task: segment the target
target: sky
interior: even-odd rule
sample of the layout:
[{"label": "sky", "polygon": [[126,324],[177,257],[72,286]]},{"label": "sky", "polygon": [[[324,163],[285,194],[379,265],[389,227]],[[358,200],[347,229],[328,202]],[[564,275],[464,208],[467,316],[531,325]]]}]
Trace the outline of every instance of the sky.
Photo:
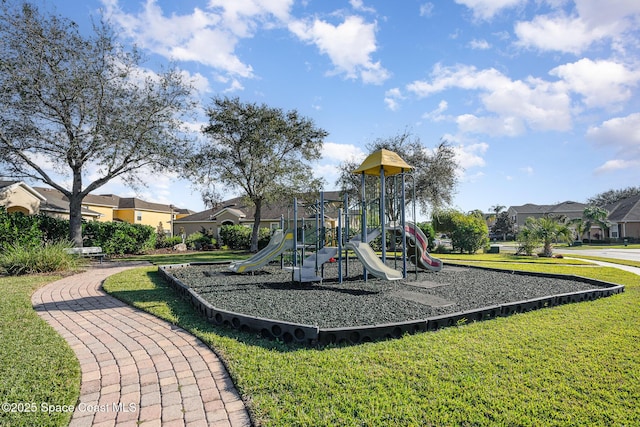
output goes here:
[{"label": "sky", "polygon": [[[551,204],[569,200],[583,202],[600,192],[640,185],[640,1],[634,0],[445,0],[434,1],[295,0],[50,0],[42,5],[76,21],[84,31],[91,29],[91,20],[103,16],[111,22],[123,43],[140,47],[149,60],[143,65],[152,71],[173,62],[193,81],[204,109],[215,96],[239,97],[241,101],[298,111],[330,134],[325,140],[322,159],[314,166],[314,173],[327,181],[326,190],[336,189],[337,167],[344,159],[364,160],[367,144],[408,131],[429,149],[446,140],[456,150],[459,182],[452,207],[464,211],[478,209],[488,213],[494,205]],[[205,209],[197,190],[174,174],[148,176],[147,187],[135,193],[116,180],[97,192],[139,197],[151,202],[168,203],[198,211]],[[203,113],[201,122],[192,124],[195,131],[207,123]]]}]

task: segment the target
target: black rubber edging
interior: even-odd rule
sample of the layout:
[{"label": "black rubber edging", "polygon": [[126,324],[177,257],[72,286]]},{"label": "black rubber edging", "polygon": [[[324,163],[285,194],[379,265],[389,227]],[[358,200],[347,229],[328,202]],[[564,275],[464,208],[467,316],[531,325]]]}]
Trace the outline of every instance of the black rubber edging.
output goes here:
[{"label": "black rubber edging", "polygon": [[273,339],[279,339],[286,343],[296,343],[306,345],[314,345],[318,339],[318,326],[313,326],[262,318],[220,309],[213,306],[193,290],[169,273],[170,269],[185,267],[196,264],[175,264],[171,265],[159,266],[158,270],[163,277],[178,294],[192,305],[196,311],[205,316],[210,323],[234,328],[244,332],[253,332],[260,333],[264,338]]},{"label": "black rubber edging", "polygon": [[550,273],[525,272],[475,266],[464,266],[470,268],[483,269],[497,272],[577,281],[594,285],[600,288],[548,296],[490,306],[416,320],[383,324],[321,329],[316,326],[299,324],[245,315],[215,308],[182,282],[167,272],[171,269],[212,263],[192,263],[160,266],[158,270],[169,284],[200,313],[206,317],[213,324],[227,326],[247,332],[256,332],[269,339],[279,339],[287,343],[293,342],[307,346],[328,345],[358,344],[385,339],[399,338],[406,334],[437,330],[442,328],[487,320],[564,304],[595,300],[624,292],[624,286],[575,275],[566,275]]}]

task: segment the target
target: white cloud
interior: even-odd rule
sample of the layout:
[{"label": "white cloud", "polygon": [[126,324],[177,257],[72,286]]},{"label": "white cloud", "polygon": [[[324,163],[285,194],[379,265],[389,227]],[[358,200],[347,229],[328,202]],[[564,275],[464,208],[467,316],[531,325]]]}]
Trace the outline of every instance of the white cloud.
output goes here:
[{"label": "white cloud", "polygon": [[502,10],[515,7],[525,3],[528,0],[455,0],[456,3],[464,5],[472,10],[475,18],[483,20],[489,20]]},{"label": "white cloud", "polygon": [[478,40],[479,39],[473,39],[469,44],[469,45],[472,49],[479,50],[486,50],[491,48],[491,46],[486,40],[482,39]]},{"label": "white cloud", "polygon": [[313,171],[314,177],[324,179],[328,189],[335,188],[336,182],[340,176],[340,171],[339,167],[342,162],[347,161],[352,161],[358,163],[365,159],[366,155],[359,147],[352,144],[342,144],[331,142],[325,142],[323,145],[321,160],[313,166]]},{"label": "white cloud", "polygon": [[224,90],[222,91],[225,93],[229,93],[236,92],[244,90],[244,87],[241,82],[237,79],[231,79],[231,82],[229,86]]},{"label": "white cloud", "polygon": [[361,0],[349,0],[350,5],[351,5],[354,10],[363,11],[361,12],[375,13],[376,11],[374,8],[365,6],[363,1]]},{"label": "white cloud", "polygon": [[570,10],[564,10],[565,3],[548,2],[554,10],[550,14],[536,16],[530,21],[519,22],[515,24],[514,30],[519,39],[517,44],[524,47],[577,54],[583,52],[594,43],[605,41],[610,41],[615,49],[624,51],[624,45],[632,45],[636,43],[636,37],[631,33],[637,30],[640,16],[640,2],[632,0],[609,0],[605,6],[601,0],[581,0],[575,2],[575,6]]},{"label": "white cloud", "polygon": [[434,68],[431,79],[427,81],[415,81],[407,86],[407,90],[423,98],[439,92],[453,88],[479,91],[479,99],[487,113],[482,116],[471,114],[462,114],[456,119],[461,130],[465,132],[484,133],[492,135],[504,135],[515,136],[521,134],[527,127],[537,131],[556,130],[562,131],[570,129],[572,120],[570,112],[571,100],[566,90],[566,86],[560,83],[552,83],[530,77],[525,80],[512,80],[495,69],[477,70],[474,66],[460,65],[452,67],[443,67],[438,63]]},{"label": "white cloud", "polygon": [[636,86],[640,78],[640,72],[630,70],[622,64],[611,61],[603,60],[594,61],[586,57],[576,62],[559,66],[551,70],[549,74],[557,76],[564,80],[571,90],[583,96],[584,103],[588,107],[608,106],[622,103],[632,96],[631,87]]},{"label": "white cloud", "polygon": [[627,160],[616,159],[614,160],[609,160],[594,170],[596,174],[600,174],[612,172],[622,170],[629,169],[633,169],[637,170],[640,166],[640,160],[631,161]]},{"label": "white cloud", "polygon": [[197,93],[206,93],[211,92],[211,90],[208,79],[201,74],[196,72],[197,73],[192,74],[185,70],[181,70],[181,74],[185,80],[191,82]]},{"label": "white cloud", "polygon": [[[138,45],[155,53],[171,59],[198,62],[215,68],[229,74],[247,78],[254,76],[251,66],[243,63],[234,52],[240,36],[233,32],[232,28],[226,26],[221,15],[195,8],[191,14],[165,16],[161,8],[156,4],[155,0],[148,0],[141,11],[136,14],[126,14],[119,8],[117,0],[106,0],[102,2],[106,9],[105,15],[119,25],[126,36],[130,38]],[[215,51],[210,48],[216,46]]]},{"label": "white cloud", "polygon": [[208,5],[210,9],[221,11],[221,15],[225,26],[233,32],[237,37],[251,37],[256,30],[259,24],[265,25],[267,28],[273,25],[272,17],[275,17],[276,21],[285,22],[289,19],[289,13],[293,4],[293,0],[235,0],[231,1],[225,0],[208,0]]},{"label": "white cloud", "polygon": [[626,159],[640,160],[640,113],[634,113],[624,117],[620,117],[611,119],[604,122],[599,126],[591,126],[587,131],[586,136],[600,145],[609,149],[614,150],[619,153],[624,153]]},{"label": "white cloud", "polygon": [[640,166],[640,113],[634,113],[624,117],[620,117],[611,119],[604,122],[599,126],[593,126],[588,129],[586,136],[615,155],[619,158],[606,161],[605,163],[596,169],[596,173],[602,173],[625,169],[633,169],[637,170]]},{"label": "white cloud", "polygon": [[618,25],[630,26],[633,25],[632,17],[638,18],[640,14],[640,2],[633,0],[607,0],[605,8],[601,0],[581,0],[575,2],[578,15],[588,22],[593,25],[608,25],[614,23]]},{"label": "white cloud", "polygon": [[444,120],[446,117],[442,115],[448,108],[448,102],[442,99],[439,103],[437,108],[427,113],[423,114],[422,118],[429,119],[436,122]]},{"label": "white cloud", "polygon": [[521,168],[520,167],[520,171],[525,174],[529,176],[533,176],[534,175],[534,171],[533,167],[529,166],[526,166]]},{"label": "white cloud", "polygon": [[498,71],[492,68],[478,71],[476,67],[462,64],[451,67],[444,67],[440,64],[436,64],[433,69],[431,82],[427,81],[415,81],[407,85],[407,90],[414,93],[419,97],[426,97],[432,94],[451,88],[455,87],[463,89],[485,89],[498,88],[511,82],[508,78]]},{"label": "white cloud", "polygon": [[453,147],[458,164],[465,170],[474,167],[484,167],[486,164],[483,156],[490,146],[486,143],[482,142],[480,143],[476,143],[465,145],[460,145]]},{"label": "white cloud", "polygon": [[405,98],[404,97],[401,92],[399,88],[393,88],[386,91],[384,101],[387,106],[387,108],[393,111],[397,111],[400,107],[399,101]]},{"label": "white cloud", "polygon": [[350,144],[342,144],[330,142],[326,142],[323,144],[322,155],[322,160],[337,161],[341,162],[346,161],[363,161],[367,154],[363,152],[360,147]]},{"label": "white cloud", "polygon": [[433,3],[429,2],[423,4],[421,4],[419,10],[419,12],[420,16],[424,16],[429,17],[432,15],[434,8],[435,7]]},{"label": "white cloud", "polygon": [[342,23],[337,25],[318,19],[311,21],[298,20],[290,23],[289,28],[300,40],[316,45],[321,52],[329,57],[335,68],[333,74],[343,74],[350,79],[361,79],[364,83],[381,84],[390,77],[390,73],[378,62],[374,62],[371,57],[377,49],[375,34],[376,30],[376,23],[366,23],[361,16],[347,16]]},{"label": "white cloud", "polygon": [[470,114],[462,114],[455,119],[461,133],[478,134],[484,134],[492,136],[501,136],[501,135],[513,137],[523,134],[525,131],[525,127],[523,121],[516,117],[480,117]]},{"label": "white cloud", "polygon": [[541,15],[528,22],[520,22],[516,23],[514,30],[519,39],[516,44],[523,47],[532,48],[536,48],[540,50],[552,50],[576,54],[582,52],[595,41],[604,38],[609,31],[607,28],[590,28],[583,20],[578,17],[558,16],[547,16]]}]

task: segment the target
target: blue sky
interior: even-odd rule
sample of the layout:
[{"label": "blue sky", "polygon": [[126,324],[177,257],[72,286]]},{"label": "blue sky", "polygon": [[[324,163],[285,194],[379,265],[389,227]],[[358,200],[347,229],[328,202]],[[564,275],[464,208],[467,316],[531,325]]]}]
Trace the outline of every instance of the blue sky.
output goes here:
[{"label": "blue sky", "polygon": [[[151,70],[172,60],[194,81],[204,107],[217,95],[238,96],[243,102],[257,102],[287,110],[296,109],[327,131],[323,159],[316,165],[316,174],[328,180],[327,190],[335,189],[336,165],[346,158],[365,158],[365,144],[409,130],[428,147],[434,147],[444,138],[455,148],[461,168],[453,207],[466,211],[476,209],[487,211],[492,205],[548,204],[567,200],[582,201],[602,191],[640,185],[640,3],[636,0],[485,0],[402,1],[176,0],[68,0],[44,3],[90,30],[90,17],[98,18],[100,9],[117,29],[123,42],[140,46],[150,60],[144,65]],[[118,182],[110,183],[98,192],[136,195],[152,202],[171,203],[198,211],[204,209],[198,193],[177,176],[150,176],[147,188],[135,194]],[[203,123],[192,123],[197,130]]]}]

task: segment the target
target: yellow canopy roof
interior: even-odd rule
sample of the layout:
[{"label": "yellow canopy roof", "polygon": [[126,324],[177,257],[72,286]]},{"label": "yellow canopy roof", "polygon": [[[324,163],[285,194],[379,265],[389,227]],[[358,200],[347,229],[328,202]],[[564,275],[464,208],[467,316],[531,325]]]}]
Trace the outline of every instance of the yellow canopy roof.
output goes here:
[{"label": "yellow canopy roof", "polygon": [[363,162],[358,169],[353,171],[354,174],[359,174],[364,173],[368,175],[374,175],[379,176],[381,165],[384,169],[384,175],[387,176],[396,175],[405,171],[412,169],[397,153],[385,149],[381,149],[370,154]]}]

